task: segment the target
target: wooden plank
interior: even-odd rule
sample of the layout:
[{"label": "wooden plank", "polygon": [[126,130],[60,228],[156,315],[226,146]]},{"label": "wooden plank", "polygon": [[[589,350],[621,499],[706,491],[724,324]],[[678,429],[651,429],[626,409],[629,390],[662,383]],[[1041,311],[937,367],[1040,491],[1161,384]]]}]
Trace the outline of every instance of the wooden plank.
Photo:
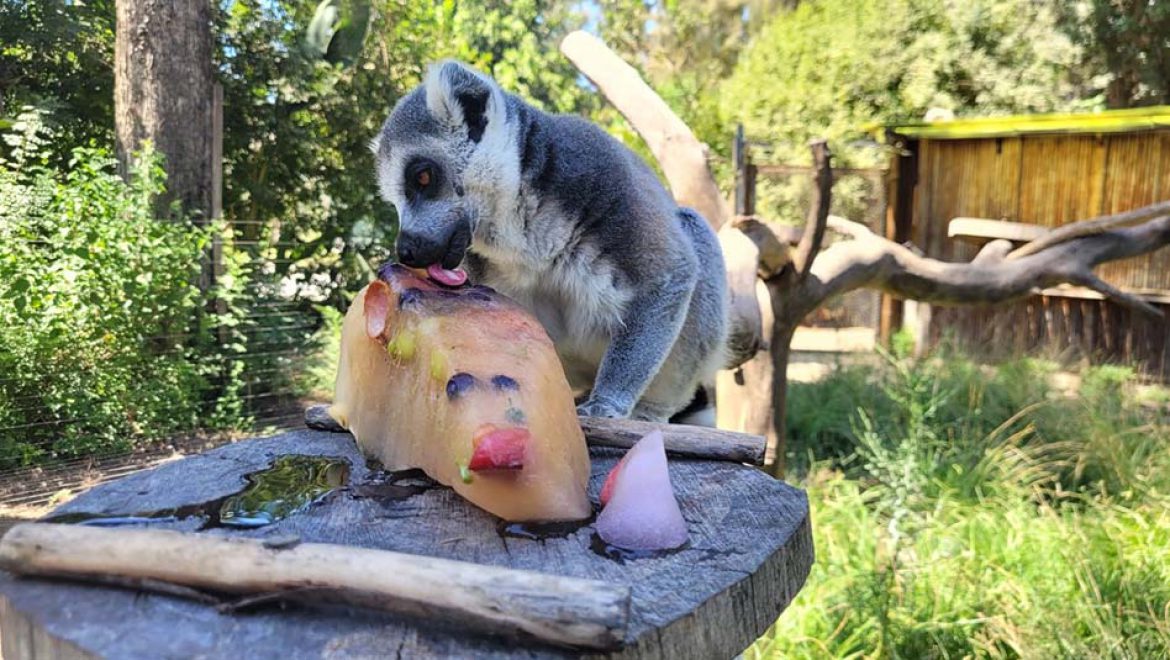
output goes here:
[{"label": "wooden plank", "polygon": [[[1103,206],[1103,213],[1118,213],[1161,201],[1159,195],[1159,176],[1163,161],[1164,135],[1152,134],[1119,135],[1109,137],[1109,156],[1106,166],[1106,176]],[[1096,271],[1102,278],[1119,287],[1170,288],[1170,252],[1165,250],[1134,258],[1105,264]]]},{"label": "wooden plank", "polygon": [[1020,203],[1016,221],[1052,227],[1101,214],[1106,153],[1106,142],[1095,136],[1037,136],[1024,139],[1022,145]]},{"label": "wooden plank", "polygon": [[976,242],[984,242],[988,240],[1003,239],[1019,243],[1030,242],[1048,233],[1049,229],[1030,224],[981,218],[955,217],[948,225],[948,236],[954,238],[983,239]]},{"label": "wooden plank", "polygon": [[933,159],[929,170],[923,170],[922,186],[929,197],[929,205],[919,206],[914,223],[930,225],[917,230],[923,237],[923,242],[919,244],[929,256],[946,260],[969,260],[975,252],[969,247],[946,240],[946,224],[951,218],[962,217],[1016,219],[1018,200],[1020,157],[1020,139],[972,140],[946,142],[926,142]]},{"label": "wooden plank", "polygon": [[[1106,300],[1105,296],[1095,291],[1082,287],[1066,284],[1043,289],[1038,292],[1042,296],[1057,298],[1071,298],[1087,300]],[[1153,291],[1140,289],[1124,288],[1124,292],[1133,294],[1148,302],[1163,305],[1170,305],[1170,291]]]},{"label": "wooden plank", "polygon": [[654,430],[661,430],[667,452],[676,456],[762,465],[764,461],[765,441],[763,436],[740,433],[704,427],[589,417],[582,417],[580,421],[590,446],[628,449],[644,436]]}]

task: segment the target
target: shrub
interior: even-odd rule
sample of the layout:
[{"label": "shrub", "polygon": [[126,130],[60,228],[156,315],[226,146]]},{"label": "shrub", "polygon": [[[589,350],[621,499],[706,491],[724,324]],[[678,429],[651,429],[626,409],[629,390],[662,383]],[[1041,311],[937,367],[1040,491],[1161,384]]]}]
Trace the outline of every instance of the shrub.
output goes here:
[{"label": "shrub", "polygon": [[116,173],[114,160],[102,149],[77,148],[67,171],[58,174],[45,168],[37,147],[45,141],[33,115],[27,115],[15,126],[20,133],[7,136],[10,157],[0,164],[0,468],[47,460],[128,449],[133,442],[200,427],[203,414],[222,423],[233,423],[205,404],[227,389],[221,347],[212,342],[210,330],[226,320],[203,312],[207,299],[219,292],[202,292],[198,285],[202,257],[216,228],[158,220],[152,214],[150,200],[162,192],[165,175],[157,159],[146,153],[126,184]]},{"label": "shrub", "polygon": [[748,658],[918,657],[1137,658],[1170,656],[1170,471],[1165,414],[1140,405],[1132,370],[1102,366],[1087,370],[1074,397],[1050,387],[1051,364],[1023,359],[990,369],[951,354],[919,361],[888,355],[881,367],[843,369],[818,384],[793,386],[792,445],[803,462],[803,485],[808,489],[818,558],[806,586],[775,627],[744,655]]}]

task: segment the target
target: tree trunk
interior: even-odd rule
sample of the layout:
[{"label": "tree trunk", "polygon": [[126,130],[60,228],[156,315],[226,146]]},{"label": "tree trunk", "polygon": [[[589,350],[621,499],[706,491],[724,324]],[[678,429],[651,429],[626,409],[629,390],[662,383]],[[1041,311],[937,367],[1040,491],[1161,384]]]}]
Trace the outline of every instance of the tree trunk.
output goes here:
[{"label": "tree trunk", "polygon": [[160,216],[164,218],[171,203],[176,200],[195,222],[203,222],[210,218],[212,209],[212,119],[213,89],[211,7],[209,0],[118,0],[116,6],[115,75],[115,126],[117,155],[122,176],[128,176],[134,155],[149,142],[165,159],[168,192],[155,202]]},{"label": "tree trunk", "polygon": [[773,327],[770,349],[772,368],[772,412],[773,432],[768,436],[769,444],[766,451],[766,456],[770,457],[770,462],[766,463],[771,474],[778,478],[784,478],[786,471],[786,448],[787,433],[786,424],[787,402],[787,382],[791,343],[797,326],[790,323],[783,322],[778,318]]}]

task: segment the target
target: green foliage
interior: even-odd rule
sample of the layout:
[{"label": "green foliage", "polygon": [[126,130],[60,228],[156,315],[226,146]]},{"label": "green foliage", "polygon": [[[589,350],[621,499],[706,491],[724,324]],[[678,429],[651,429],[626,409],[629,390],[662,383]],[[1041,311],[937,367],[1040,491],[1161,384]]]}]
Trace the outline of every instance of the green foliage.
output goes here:
[{"label": "green foliage", "polygon": [[[598,100],[576,84],[576,71],[551,45],[579,22],[569,2],[391,2],[387,0],[276,4],[259,0],[235,0],[224,4],[217,20],[219,72],[225,91],[225,215],[235,223],[242,244],[254,245],[253,258],[273,264],[275,280],[317,275],[317,284],[298,291],[310,303],[345,304],[342,293],[366,282],[378,264],[389,257],[396,229],[395,210],[378,198],[373,183],[373,161],[368,146],[394,103],[421,81],[427,63],[445,57],[461,58],[495,76],[501,84],[551,111],[589,111]],[[369,4],[369,20],[360,51],[351,46],[358,36],[362,7]],[[344,36],[346,57],[330,56]]]},{"label": "green foliage", "polygon": [[45,119],[55,130],[56,138],[45,154],[56,167],[64,167],[72,156],[73,147],[112,144],[113,124],[113,54],[115,13],[113,0],[88,0],[81,2],[66,0],[0,0],[0,128],[16,119],[26,106],[33,106],[46,113]]},{"label": "green foliage", "polygon": [[804,159],[803,145],[815,135],[829,138],[843,158],[852,155],[846,141],[862,137],[861,128],[872,122],[921,118],[932,106],[964,113],[1044,112],[1077,104],[1081,89],[1070,73],[1079,50],[1055,28],[1056,18],[1050,8],[1030,0],[981,0],[965,3],[944,3],[920,0],[813,0],[801,3],[795,11],[776,15],[744,53],[721,95],[725,115],[743,120],[749,134],[798,151],[792,155]]},{"label": "green foliage", "polygon": [[206,298],[198,286],[201,258],[215,229],[158,221],[150,213],[150,199],[162,191],[164,175],[156,159],[147,154],[127,185],[114,172],[114,160],[103,150],[77,147],[68,169],[58,174],[43,164],[50,156],[37,148],[46,139],[34,112],[16,123],[26,135],[7,135],[14,161],[0,162],[0,425],[0,467],[126,449],[133,443],[231,420],[206,407],[204,397],[221,374],[214,354],[206,349],[209,329],[232,318],[201,314]]},{"label": "green foliage", "polygon": [[1117,108],[1170,103],[1170,3],[1142,0],[1083,0],[1058,3],[1063,26],[1074,41],[1083,46],[1085,65],[1102,72],[1094,81],[1104,94],[1107,106]]},{"label": "green foliage", "polygon": [[[766,162],[807,163],[807,142],[814,137],[829,138],[838,166],[882,166],[887,156],[863,130],[870,123],[922,118],[930,108],[948,109],[959,115],[1049,111],[1085,107],[1086,89],[1079,48],[1058,28],[1053,5],[1026,0],[978,0],[974,2],[939,2],[935,0],[808,0],[790,12],[776,14],[743,52],[732,75],[719,88],[723,126],[742,122],[750,138],[770,143],[756,155]],[[803,180],[791,182],[764,181],[758,191],[759,214],[785,220],[799,220],[806,205],[799,196],[807,185]],[[845,214],[857,218],[871,192],[834,190]]]},{"label": "green foliage", "polygon": [[1086,370],[1075,392],[1061,392],[1050,385],[1053,365],[1026,359],[987,369],[952,355],[917,361],[888,355],[879,367],[858,367],[838,372],[818,384],[795,386],[790,394],[790,431],[812,504],[818,561],[805,589],[772,629],[744,657],[1122,657],[1166,657],[1170,649],[1170,458],[1163,450],[1170,438],[1167,414],[1142,406],[1132,371],[1112,366]]},{"label": "green foliage", "polygon": [[[377,197],[369,145],[393,104],[421,81],[427,63],[443,57],[462,58],[494,75],[505,87],[552,111],[593,112],[601,101],[577,83],[577,72],[551,45],[582,21],[570,2],[405,2],[350,0],[290,3],[238,0],[215,3],[216,72],[224,90],[224,215],[230,225],[218,228],[222,268],[215,291],[200,295],[193,279],[212,232],[152,221],[149,211],[134,205],[164,185],[159,169],[141,172],[129,187],[119,183],[102,159],[112,142],[113,1],[23,3],[0,1],[0,123],[13,137],[0,149],[6,197],[4,233],[38,237],[0,248],[20,295],[6,301],[5,360],[0,366],[4,397],[0,422],[17,463],[116,449],[181,430],[240,426],[249,415],[298,408],[297,396],[329,394],[331,335],[348,298],[390,254],[396,230],[395,212]],[[146,248],[87,253],[91,233],[123,246],[140,231]],[[88,275],[60,290],[40,286],[53,268]],[[67,318],[84,326],[88,334],[66,341],[47,326]],[[70,347],[94,353],[70,370]],[[51,291],[54,313],[41,319],[41,298]],[[112,344],[101,351],[90,345],[102,337]],[[123,311],[107,315],[103,300]]]},{"label": "green foliage", "polygon": [[369,28],[371,8],[369,1],[357,0],[340,4],[335,0],[322,0],[309,24],[305,37],[306,46],[312,54],[333,63],[350,63],[359,55]]}]

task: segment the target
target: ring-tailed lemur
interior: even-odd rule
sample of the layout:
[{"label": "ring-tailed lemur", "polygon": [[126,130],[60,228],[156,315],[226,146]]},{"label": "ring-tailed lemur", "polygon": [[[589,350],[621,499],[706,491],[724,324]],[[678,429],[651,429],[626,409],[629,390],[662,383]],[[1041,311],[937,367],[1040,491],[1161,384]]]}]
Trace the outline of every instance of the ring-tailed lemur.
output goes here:
[{"label": "ring-tailed lemur", "polygon": [[579,117],[547,114],[500,88],[492,79],[461,63],[446,61],[432,66],[423,84],[398,102],[374,142],[380,193],[397,208],[400,226],[396,249],[399,260],[409,266],[465,270],[474,281],[494,287],[527,307],[543,324],[556,345],[571,385],[589,394],[577,409],[583,415],[664,421],[684,410],[723,364],[727,324],[727,293],[722,254],[715,233],[695,211],[679,207],[651,170],[634,153],[599,128]]}]

